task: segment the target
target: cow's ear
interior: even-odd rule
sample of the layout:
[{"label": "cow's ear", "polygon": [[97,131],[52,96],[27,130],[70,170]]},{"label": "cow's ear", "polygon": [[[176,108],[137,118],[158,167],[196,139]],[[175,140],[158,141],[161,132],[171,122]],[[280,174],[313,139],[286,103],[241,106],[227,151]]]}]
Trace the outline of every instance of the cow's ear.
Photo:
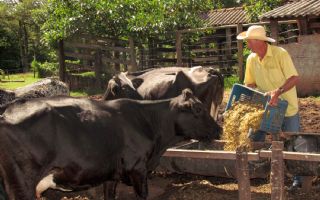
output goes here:
[{"label": "cow's ear", "polygon": [[141,78],[135,78],[131,80],[132,83],[135,89],[136,89],[145,81]]},{"label": "cow's ear", "polygon": [[191,89],[187,88],[188,89],[184,89],[182,92],[183,97],[185,101],[186,101],[193,97],[193,93]]},{"label": "cow's ear", "polygon": [[202,83],[200,83],[195,86],[195,89],[196,93],[200,95],[201,97],[204,94],[208,93],[209,89],[212,88],[217,87],[216,84],[217,80],[216,77],[208,77],[210,78],[206,81]]},{"label": "cow's ear", "polygon": [[174,82],[173,86],[174,85],[178,86],[178,88],[190,88],[192,86],[192,82],[188,76],[182,71],[178,71],[176,75],[176,77],[174,81]]}]

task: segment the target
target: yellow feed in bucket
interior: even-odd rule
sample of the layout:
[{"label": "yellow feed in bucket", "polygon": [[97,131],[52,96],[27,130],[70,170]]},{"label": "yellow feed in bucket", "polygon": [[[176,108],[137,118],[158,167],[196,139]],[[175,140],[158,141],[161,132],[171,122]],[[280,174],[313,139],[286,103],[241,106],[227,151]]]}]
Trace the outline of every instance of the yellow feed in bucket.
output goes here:
[{"label": "yellow feed in bucket", "polygon": [[235,102],[232,107],[225,112],[224,117],[223,134],[222,139],[227,141],[224,146],[224,150],[235,151],[239,147],[244,147],[250,149],[250,139],[248,138],[248,134],[250,127],[254,131],[258,130],[262,121],[264,110],[261,104],[256,104],[240,102]]}]

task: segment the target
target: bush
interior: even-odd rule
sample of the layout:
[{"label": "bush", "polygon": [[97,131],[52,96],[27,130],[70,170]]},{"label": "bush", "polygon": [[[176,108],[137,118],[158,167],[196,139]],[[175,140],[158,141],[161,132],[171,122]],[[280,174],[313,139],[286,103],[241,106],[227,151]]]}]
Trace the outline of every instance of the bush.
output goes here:
[{"label": "bush", "polygon": [[40,63],[36,60],[34,59],[31,63],[31,69],[32,69],[34,73],[34,78],[37,71],[38,73],[40,68]]},{"label": "bush", "polygon": [[43,78],[53,76],[57,76],[58,74],[58,63],[44,62],[46,63],[41,63],[38,71],[38,76],[39,78]]}]

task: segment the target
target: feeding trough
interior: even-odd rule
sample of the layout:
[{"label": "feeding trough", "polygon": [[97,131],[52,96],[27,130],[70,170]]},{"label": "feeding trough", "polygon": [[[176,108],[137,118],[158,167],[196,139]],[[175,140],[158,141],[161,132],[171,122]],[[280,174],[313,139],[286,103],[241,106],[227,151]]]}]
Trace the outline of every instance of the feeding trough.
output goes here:
[{"label": "feeding trough", "polygon": [[[221,177],[228,178],[236,178],[236,152],[228,151],[223,151],[224,141],[215,141],[209,144],[204,144],[197,141],[192,141],[168,150],[162,157],[160,161],[160,167],[172,172],[183,173],[190,173],[200,175]],[[248,162],[249,174],[250,178],[265,178],[269,176],[270,172],[270,159],[263,159],[259,158],[259,154],[254,152],[249,152],[248,155],[249,164]],[[268,148],[271,144],[263,143],[253,143],[254,148],[260,148],[258,149]]]}]

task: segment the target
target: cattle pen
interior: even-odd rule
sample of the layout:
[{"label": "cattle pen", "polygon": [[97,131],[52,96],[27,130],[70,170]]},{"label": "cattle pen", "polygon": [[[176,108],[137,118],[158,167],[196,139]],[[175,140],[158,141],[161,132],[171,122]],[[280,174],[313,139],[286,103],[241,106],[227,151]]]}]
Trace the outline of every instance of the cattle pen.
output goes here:
[{"label": "cattle pen", "polygon": [[[236,151],[210,150],[199,150],[181,149],[180,146],[168,149],[163,156],[165,158],[183,158],[192,159],[215,160],[230,160],[235,161],[236,177],[238,184],[238,188],[239,200],[251,200],[250,181],[248,163],[251,161],[258,161],[262,159],[269,159],[271,164],[270,176],[271,190],[271,200],[286,199],[286,194],[284,184],[285,160],[291,161],[312,162],[320,162],[320,154],[312,153],[307,152],[307,153],[284,151],[284,141],[271,141],[272,148],[267,150],[260,150],[253,152],[249,152],[239,147]],[[311,183],[310,177],[307,177],[303,183],[302,189],[306,191],[310,189]],[[311,133],[285,133],[286,137],[301,135],[314,135]],[[260,142],[255,142],[253,145],[262,147],[264,144]],[[224,141],[216,141],[213,143],[219,143],[223,145]]]}]

